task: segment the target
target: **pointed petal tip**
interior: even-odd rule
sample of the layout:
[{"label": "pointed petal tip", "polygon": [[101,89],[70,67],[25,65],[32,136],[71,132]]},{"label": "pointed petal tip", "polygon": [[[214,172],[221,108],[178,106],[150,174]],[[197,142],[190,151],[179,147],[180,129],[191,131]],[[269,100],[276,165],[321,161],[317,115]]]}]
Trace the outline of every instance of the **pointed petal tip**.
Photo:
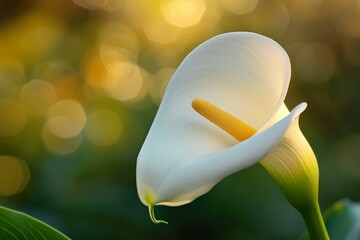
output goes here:
[{"label": "pointed petal tip", "polygon": [[292,110],[293,114],[293,119],[297,117],[307,108],[307,103],[305,102],[303,102],[298,105]]},{"label": "pointed petal tip", "polygon": [[154,211],[155,205],[148,205],[149,214],[151,219],[153,223],[158,224],[162,224],[160,223],[167,224],[168,224],[168,222],[161,220],[156,219]]}]

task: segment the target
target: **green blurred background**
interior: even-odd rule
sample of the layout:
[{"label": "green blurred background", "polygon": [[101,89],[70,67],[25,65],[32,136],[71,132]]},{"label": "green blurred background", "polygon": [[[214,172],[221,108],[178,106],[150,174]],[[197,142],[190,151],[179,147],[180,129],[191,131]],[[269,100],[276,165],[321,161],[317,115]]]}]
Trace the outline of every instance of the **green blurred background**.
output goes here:
[{"label": "green blurred background", "polygon": [[305,100],[309,106],[300,119],[301,128],[317,155],[320,169],[320,203],[323,210],[342,197],[360,202],[360,0],[151,0],[145,1],[121,0],[0,0],[0,204],[25,212],[50,224],[74,239],[278,239],[296,239],[305,229],[301,217],[286,201],[269,175],[258,165],[228,177],[207,194],[190,204],[177,208],[157,207],[157,218],[169,221],[170,225],[155,225],[150,221],[146,207],[141,204],[137,196],[135,178],[136,158],[154,117],[167,82],[184,57],[198,44],[215,35],[231,31],[255,31],[278,41],[288,51],[292,64],[292,79],[286,102],[290,108]]}]

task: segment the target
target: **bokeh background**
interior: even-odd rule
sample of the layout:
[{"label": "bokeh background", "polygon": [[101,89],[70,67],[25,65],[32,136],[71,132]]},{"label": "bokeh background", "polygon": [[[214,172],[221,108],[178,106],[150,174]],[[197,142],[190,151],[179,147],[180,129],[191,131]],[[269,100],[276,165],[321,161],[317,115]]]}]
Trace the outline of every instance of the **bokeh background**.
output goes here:
[{"label": "bokeh background", "polygon": [[301,217],[286,201],[269,175],[258,165],[228,177],[207,194],[190,204],[177,208],[157,207],[156,217],[169,221],[170,225],[155,225],[149,219],[146,207],[141,204],[136,193],[135,174],[136,158],[154,117],[167,82],[184,57],[198,44],[215,35],[231,31],[254,31],[275,39],[287,50],[292,63],[292,79],[286,102],[290,108],[305,100],[309,106],[300,119],[301,128],[317,155],[320,168],[320,203],[323,210],[342,197],[360,202],[360,0],[151,0],[145,1],[119,0],[0,0],[0,205],[23,211],[52,225],[74,239],[269,239],[296,239],[305,229]]}]

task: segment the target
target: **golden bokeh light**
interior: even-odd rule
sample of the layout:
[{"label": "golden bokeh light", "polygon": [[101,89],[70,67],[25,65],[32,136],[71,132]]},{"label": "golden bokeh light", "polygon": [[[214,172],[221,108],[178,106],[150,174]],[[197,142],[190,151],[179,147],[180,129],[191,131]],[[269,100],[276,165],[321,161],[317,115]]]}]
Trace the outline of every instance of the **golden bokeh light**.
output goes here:
[{"label": "golden bokeh light", "polygon": [[28,113],[35,116],[41,116],[45,115],[48,109],[51,105],[57,101],[57,94],[54,86],[50,83],[44,80],[34,79],[23,86],[21,90],[21,100],[26,108]]},{"label": "golden bokeh light", "polygon": [[76,99],[81,91],[81,87],[82,81],[78,78],[77,74],[70,65],[70,64],[65,61],[56,60],[54,61],[50,61],[43,64],[39,64],[35,69],[32,75],[35,79],[40,79],[52,84],[56,91],[57,97],[59,99]]},{"label": "golden bokeh light", "polygon": [[72,100],[60,100],[51,106],[47,114],[47,123],[46,125],[48,130],[54,135],[60,138],[72,138],[79,135],[85,125],[86,121],[86,115],[84,110],[82,106],[79,102]]},{"label": "golden bokeh light", "polygon": [[184,28],[192,26],[198,23],[201,19],[206,9],[205,4],[203,0],[165,0],[161,2],[160,8],[163,16],[166,22],[178,27]]},{"label": "golden bokeh light", "polygon": [[110,0],[73,0],[74,3],[77,4],[77,5],[90,10],[100,9],[105,7],[109,1]]},{"label": "golden bokeh light", "polygon": [[118,100],[123,101],[130,100],[136,98],[141,90],[143,85],[143,81],[141,71],[138,66],[130,62],[124,61],[115,61],[108,65],[107,68],[108,73],[105,82],[105,89],[109,95]]},{"label": "golden bokeh light", "polygon": [[[21,40],[21,45],[29,51],[33,52],[35,54],[48,51],[49,49],[50,48],[54,46],[58,37],[58,33],[53,29],[51,27],[44,24],[38,24],[40,25],[36,25],[29,29],[27,31]],[[29,40],[34,44],[30,45],[29,44]],[[45,37],[40,37],[42,36],[47,36]]]},{"label": "golden bokeh light", "polygon": [[136,34],[133,29],[129,26],[124,24],[120,24],[117,22],[112,22],[103,26],[100,30],[98,34],[98,39],[99,45],[103,46],[115,47],[125,49],[133,54],[138,55],[140,48],[139,44],[139,40]]},{"label": "golden bokeh light", "polygon": [[163,68],[153,75],[151,79],[150,80],[149,88],[150,94],[154,102],[159,105],[164,94],[166,86],[171,77],[175,71],[175,68]]},{"label": "golden bokeh light", "polygon": [[[23,64],[19,60],[12,58],[4,58],[0,59],[0,95],[4,97],[5,96],[10,95],[14,92],[16,92],[19,87],[23,84],[23,80],[25,79],[25,70]],[[1,53],[1,48],[0,51]]]},{"label": "golden bokeh light", "polygon": [[81,91],[82,83],[80,79],[74,74],[72,75],[63,76],[53,81],[53,84],[56,90],[59,99],[76,99],[80,96],[82,92]]},{"label": "golden bokeh light", "polygon": [[54,134],[48,123],[43,127],[42,134],[42,140],[45,147],[49,152],[54,153],[61,155],[65,155],[70,154],[76,151],[80,145],[82,141],[82,135],[80,134],[74,137],[66,138],[59,137],[59,136]]},{"label": "golden bokeh light", "polygon": [[356,38],[360,38],[360,29],[357,23],[359,23],[360,19],[360,10],[359,5],[357,2],[353,1],[336,1],[334,7],[336,8],[335,13],[333,17],[333,23],[335,27],[335,28],[338,32],[343,34],[346,36]]},{"label": "golden bokeh light", "polygon": [[127,1],[123,0],[73,0],[73,3],[83,8],[90,10],[102,10],[110,12],[115,12],[120,10],[127,6],[128,5],[124,3]]},{"label": "golden bokeh light", "polygon": [[256,7],[259,1],[260,0],[222,0],[222,2],[224,6],[227,11],[232,12],[236,14],[244,14],[252,12]]},{"label": "golden bokeh light", "polygon": [[28,63],[32,62],[45,54],[55,47],[59,40],[62,33],[62,28],[61,23],[54,18],[40,13],[42,12],[33,11],[23,15],[8,25],[8,28],[3,29],[4,36],[0,32],[0,38],[9,43],[0,47],[0,52],[4,51],[6,54],[19,56],[20,58]]},{"label": "golden bokeh light", "polygon": [[324,0],[296,0],[292,2],[291,6],[292,18],[297,21],[307,21],[321,17],[323,17],[324,14],[328,14],[328,11],[320,11],[319,8],[320,8],[323,1]]},{"label": "golden bokeh light", "polygon": [[68,76],[73,75],[74,72],[70,64],[64,61],[56,60],[52,61],[49,61],[45,63],[41,64],[39,64],[34,70],[33,75],[35,79],[38,79],[45,80],[53,84],[56,80],[68,77]]},{"label": "golden bokeh light", "polygon": [[4,156],[0,156],[0,195],[5,196],[10,196],[20,192],[26,187],[30,179],[30,172],[27,163],[23,160],[13,156],[2,155]]},{"label": "golden bokeh light", "polygon": [[100,109],[93,112],[88,116],[88,120],[85,129],[85,134],[89,141],[93,144],[99,146],[107,146],[116,143],[119,139],[121,135],[123,127],[122,128],[122,123],[119,116],[115,113],[111,111],[104,109]]},{"label": "golden bokeh light", "polygon": [[[291,63],[291,77],[290,88],[285,100],[290,107],[305,100],[309,107],[301,123],[305,134],[319,155],[319,162],[325,170],[322,181],[327,185],[322,190],[324,203],[328,203],[335,195],[357,200],[359,192],[355,182],[360,180],[360,136],[358,110],[360,106],[360,0],[153,0],[145,1],[123,0],[0,0],[0,197],[13,195],[22,190],[29,181],[31,169],[31,182],[22,194],[3,200],[15,208],[45,212],[56,205],[57,226],[71,237],[85,239],[99,237],[115,239],[130,235],[135,239],[145,239],[152,231],[140,221],[134,221],[134,206],[121,210],[119,206],[128,206],[133,199],[126,197],[121,205],[118,200],[129,190],[134,191],[134,164],[152,121],[163,99],[166,87],[172,76],[186,58],[196,47],[215,36],[231,32],[254,32],[272,39],[285,49]],[[217,236],[227,236],[234,239],[247,235],[257,238],[278,239],[295,239],[305,226],[295,215],[269,224],[270,205],[256,211],[266,215],[255,229],[231,229],[222,224],[211,230]],[[102,227],[103,217],[114,207],[122,212],[122,223],[133,227],[121,229]],[[245,209],[250,203],[261,204],[261,198],[249,198],[236,205]],[[227,51],[238,51],[231,44],[218,52],[224,59],[229,57]],[[86,224],[77,228],[73,227],[82,216],[101,216],[86,219]],[[244,212],[238,222],[246,222],[247,216],[256,216],[251,212]],[[112,216],[107,225],[118,226],[118,217]],[[206,75],[206,66],[193,66]],[[281,208],[281,216],[285,216],[292,209]],[[115,158],[119,161],[105,164],[103,160]],[[220,58],[214,60],[220,69],[223,62]],[[290,224],[285,228],[268,226]],[[94,212],[93,206],[104,207]],[[256,172],[252,172],[252,176],[261,176]],[[213,225],[210,220],[203,225]],[[274,191],[273,199],[278,199]]]},{"label": "golden bokeh light", "polygon": [[23,105],[19,102],[14,100],[8,99],[0,99],[0,136],[5,137],[9,137],[14,136],[18,134],[23,130],[25,126],[27,121],[27,117],[25,109]]},{"label": "golden bokeh light", "polygon": [[83,74],[87,82],[91,87],[104,90],[111,97],[120,101],[136,101],[142,99],[146,93],[147,89],[144,83],[144,79],[147,75],[145,71],[136,63],[136,56],[127,50],[122,48],[104,45],[100,47],[99,51],[89,57],[84,61],[83,68]]},{"label": "golden bokeh light", "polygon": [[156,43],[163,44],[168,44],[173,42],[177,40],[182,32],[180,28],[175,27],[172,25],[159,19],[150,19],[148,20],[143,22],[143,26],[144,32],[147,38],[152,41]]},{"label": "golden bokeh light", "polygon": [[97,54],[93,54],[85,59],[82,66],[82,73],[85,79],[87,84],[94,88],[102,89],[103,87],[103,78],[106,72],[106,70],[99,53],[95,53]]},{"label": "golden bokeh light", "polygon": [[144,75],[143,71],[128,54],[125,54],[124,51],[109,51],[109,50],[105,53],[101,52],[102,58],[104,62],[106,70],[105,75],[103,81],[103,85],[105,90],[107,94],[115,99],[122,101],[136,100],[142,97],[144,88]]},{"label": "golden bokeh light", "polygon": [[137,58],[133,53],[123,48],[106,45],[102,45],[99,50],[99,54],[102,61],[105,66],[106,66],[110,64],[115,61],[129,61],[136,62]]}]

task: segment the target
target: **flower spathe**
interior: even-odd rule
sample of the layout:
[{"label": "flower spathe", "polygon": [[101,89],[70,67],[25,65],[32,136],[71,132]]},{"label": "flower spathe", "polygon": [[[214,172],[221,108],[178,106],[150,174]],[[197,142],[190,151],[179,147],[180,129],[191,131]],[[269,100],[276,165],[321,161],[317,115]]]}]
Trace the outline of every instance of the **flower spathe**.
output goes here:
[{"label": "flower spathe", "polygon": [[[260,163],[275,180],[285,196],[290,203],[301,212],[305,208],[307,208],[318,202],[318,193],[319,171],[316,157],[309,144],[300,130],[299,125],[299,121],[297,118],[290,126],[278,144]],[[271,122],[275,122],[290,113],[289,112],[284,103]]]},{"label": "flower spathe", "polygon": [[[281,46],[274,41],[258,34],[246,32],[235,32],[224,34],[214,37],[195,48],[183,61],[169,82],[163,99],[153,123],[139,154],[137,162],[137,187],[140,200],[152,211],[154,205],[179,206],[190,202],[209,191],[214,185],[227,176],[260,161],[276,146],[306,107],[305,103],[300,104],[291,111],[278,118],[289,84],[291,68],[288,56]],[[256,129],[256,134],[239,143],[235,138],[197,113],[192,107],[193,100],[199,98],[204,99]]]}]

